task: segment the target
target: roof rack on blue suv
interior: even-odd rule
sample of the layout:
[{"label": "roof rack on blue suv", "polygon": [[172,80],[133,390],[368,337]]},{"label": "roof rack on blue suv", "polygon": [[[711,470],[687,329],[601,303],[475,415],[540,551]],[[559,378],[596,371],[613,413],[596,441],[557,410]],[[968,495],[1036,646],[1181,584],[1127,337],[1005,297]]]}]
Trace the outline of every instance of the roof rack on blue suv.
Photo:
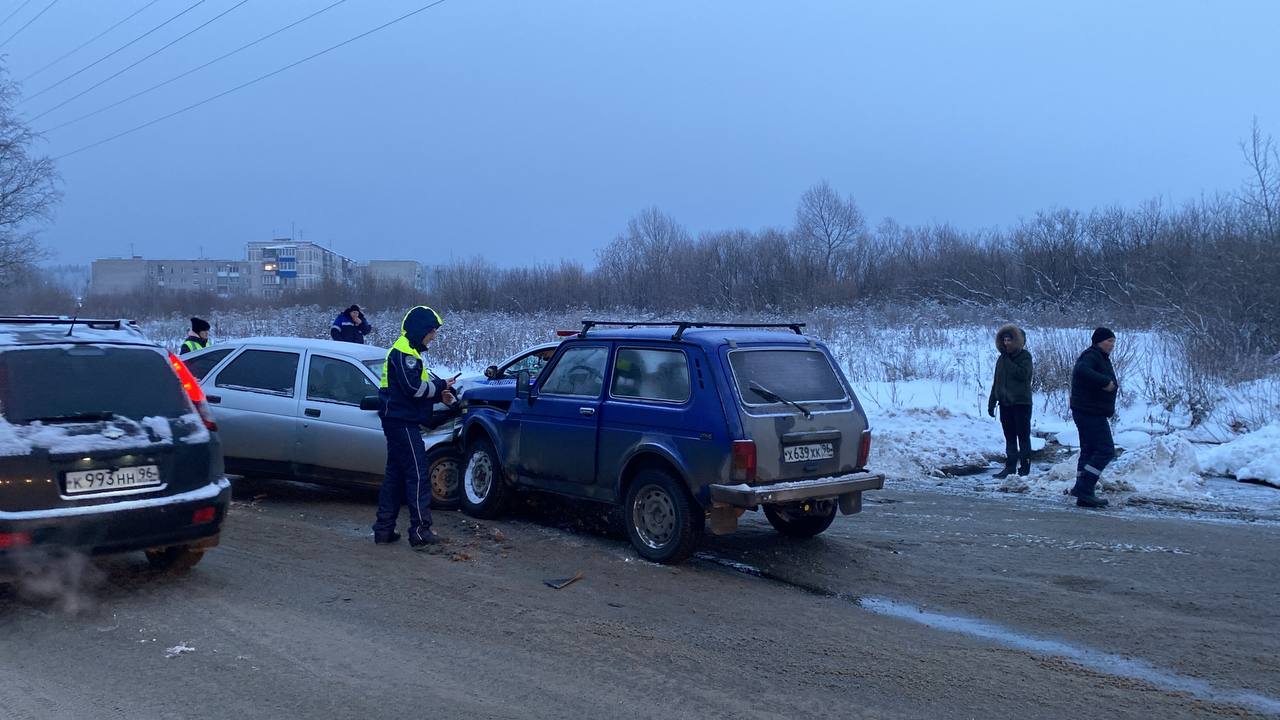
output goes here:
[{"label": "roof rack on blue suv", "polygon": [[628,328],[643,327],[677,327],[676,332],[672,335],[672,340],[680,340],[687,329],[715,328],[766,329],[789,329],[798,335],[802,335],[806,323],[735,323],[692,321],[608,321],[584,319],[582,323],[583,327],[578,337],[586,337],[588,331],[594,327],[624,327]]}]

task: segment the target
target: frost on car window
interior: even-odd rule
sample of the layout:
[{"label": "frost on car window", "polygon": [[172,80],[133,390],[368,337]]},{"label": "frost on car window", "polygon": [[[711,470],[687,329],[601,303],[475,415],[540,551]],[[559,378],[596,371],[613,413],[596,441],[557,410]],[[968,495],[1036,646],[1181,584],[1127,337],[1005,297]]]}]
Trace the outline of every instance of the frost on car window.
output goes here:
[{"label": "frost on car window", "polygon": [[550,372],[542,388],[544,394],[598,397],[603,386],[604,371],[608,355],[607,347],[580,347],[566,350]]}]

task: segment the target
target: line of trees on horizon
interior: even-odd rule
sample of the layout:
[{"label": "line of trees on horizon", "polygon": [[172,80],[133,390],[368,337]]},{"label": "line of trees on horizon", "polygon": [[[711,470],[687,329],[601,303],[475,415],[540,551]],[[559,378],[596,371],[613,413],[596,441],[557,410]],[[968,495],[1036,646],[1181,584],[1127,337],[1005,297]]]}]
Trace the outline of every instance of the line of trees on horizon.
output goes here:
[{"label": "line of trees on horizon", "polygon": [[[629,308],[658,314],[705,308],[753,313],[794,313],[817,307],[928,303],[982,307],[1004,317],[1050,310],[1088,322],[1099,316],[1167,326],[1204,340],[1206,351],[1227,347],[1235,354],[1274,355],[1280,351],[1280,146],[1254,120],[1250,135],[1240,144],[1246,175],[1239,189],[1176,205],[1154,200],[1132,208],[1048,209],[1001,229],[967,230],[943,222],[906,226],[888,218],[872,225],[854,199],[822,180],[802,193],[790,225],[757,229],[734,228],[693,233],[660,207],[647,207],[628,220],[622,232],[597,252],[594,266],[572,261],[504,269],[480,257],[429,269],[428,301],[445,309],[523,311],[587,308]],[[17,91],[0,69],[0,312],[67,312],[74,310],[74,292],[35,270],[46,254],[31,229],[49,218],[59,196],[54,161],[30,150],[36,137],[11,110]],[[387,307],[423,302],[423,290],[368,282],[352,286],[327,285],[268,299],[148,291],[129,296],[86,296],[85,312],[135,316],[305,304],[344,306],[352,302]]]}]

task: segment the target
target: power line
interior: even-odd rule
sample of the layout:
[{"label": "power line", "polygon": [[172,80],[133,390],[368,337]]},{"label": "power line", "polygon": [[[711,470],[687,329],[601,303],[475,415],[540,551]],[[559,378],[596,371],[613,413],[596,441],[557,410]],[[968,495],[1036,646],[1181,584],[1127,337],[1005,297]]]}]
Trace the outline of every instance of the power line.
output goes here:
[{"label": "power line", "polygon": [[0,20],[0,26],[2,26],[8,22],[12,18],[23,10],[32,0],[25,0],[13,11],[2,20]]},{"label": "power line", "polygon": [[58,2],[58,0],[51,0],[51,2],[32,18],[2,42],[0,42],[0,46],[1,48],[16,37],[37,20]]},{"label": "power line", "polygon": [[348,1],[346,0],[337,0],[331,4],[304,17],[196,67],[142,90],[116,102],[57,125],[42,131],[48,133],[61,129],[112,109],[190,75],[243,51],[292,28]]},{"label": "power line", "polygon": [[54,158],[60,160],[118,139],[199,107],[291,69],[384,29],[439,5],[447,0],[436,0],[376,27],[301,59],[217,94],[142,124],[90,144],[86,145]]},{"label": "power line", "polygon": [[239,2],[198,26],[131,64],[91,86],[36,115],[29,120],[34,121],[70,103],[160,53],[247,3],[250,0],[240,0]]},{"label": "power line", "polygon": [[31,79],[92,43],[133,18],[161,0],[152,0],[145,5],[128,16],[71,50],[32,73],[22,79],[24,83]]},{"label": "power line", "polygon": [[53,89],[115,55],[162,28],[208,0],[198,0],[180,12],[102,57],[76,71],[38,92],[26,97],[18,103],[20,105]]}]

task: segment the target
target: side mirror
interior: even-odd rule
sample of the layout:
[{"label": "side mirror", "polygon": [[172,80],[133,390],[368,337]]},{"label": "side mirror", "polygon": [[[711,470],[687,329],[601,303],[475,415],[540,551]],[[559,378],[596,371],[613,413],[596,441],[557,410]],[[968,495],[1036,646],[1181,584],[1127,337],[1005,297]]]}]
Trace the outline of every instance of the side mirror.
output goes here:
[{"label": "side mirror", "polygon": [[517,375],[515,392],[517,399],[523,399],[532,402],[532,395],[531,374],[529,370],[520,370]]},{"label": "side mirror", "polygon": [[381,408],[381,401],[379,395],[367,395],[362,398],[360,402],[360,409],[364,411],[379,411]]},{"label": "side mirror", "polygon": [[498,376],[498,367],[495,365],[489,365],[484,371],[484,376],[488,379],[496,379]]}]

